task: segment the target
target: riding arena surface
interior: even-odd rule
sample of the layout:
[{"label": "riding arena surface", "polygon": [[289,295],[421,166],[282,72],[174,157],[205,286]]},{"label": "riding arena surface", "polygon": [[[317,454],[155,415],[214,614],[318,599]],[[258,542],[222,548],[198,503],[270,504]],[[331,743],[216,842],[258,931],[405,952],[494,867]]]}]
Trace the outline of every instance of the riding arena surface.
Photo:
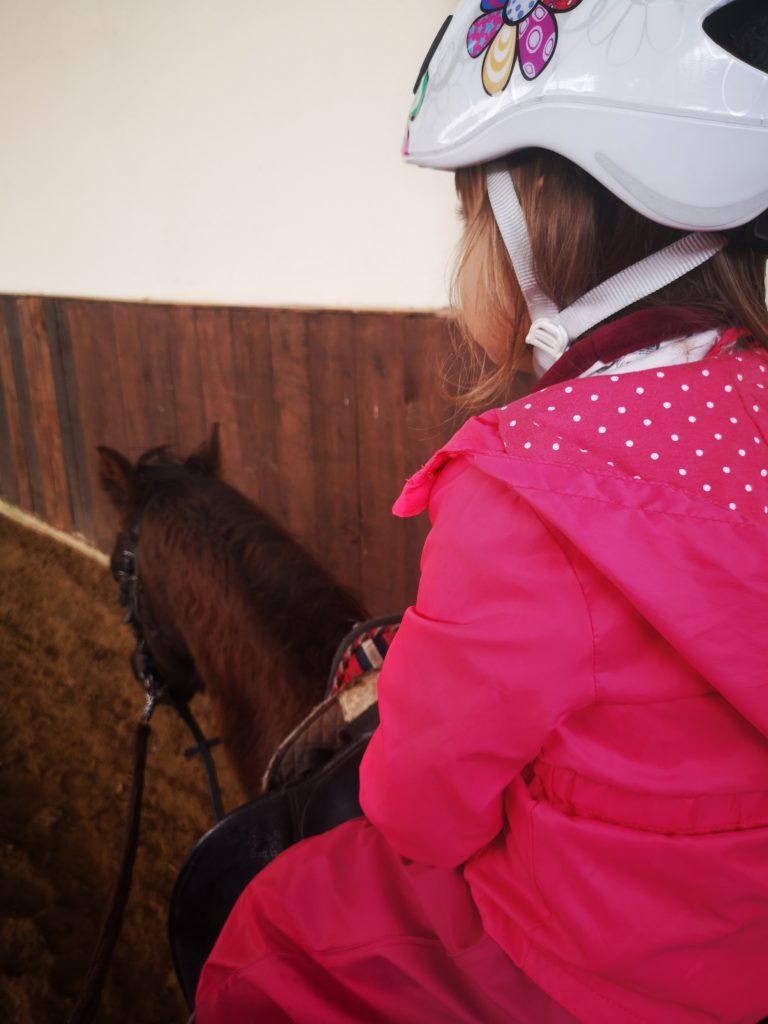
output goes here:
[{"label": "riding arena surface", "polygon": [[[106,568],[76,551],[0,516],[0,664],[4,708],[0,730],[0,908],[0,1020],[23,1024],[62,1024],[81,989],[118,866],[130,790],[133,735],[144,703],[128,664],[132,641],[122,623],[115,585]],[[169,1024],[186,1021],[188,1015],[174,975],[167,938],[167,905],[175,877],[193,843],[212,823],[200,760],[182,757],[193,741],[183,724],[168,707],[155,712],[150,737],[141,834],[130,900],[97,1019],[114,1024]],[[216,750],[226,811],[241,802],[233,775]],[[204,694],[193,703],[206,735],[212,731]]]}]

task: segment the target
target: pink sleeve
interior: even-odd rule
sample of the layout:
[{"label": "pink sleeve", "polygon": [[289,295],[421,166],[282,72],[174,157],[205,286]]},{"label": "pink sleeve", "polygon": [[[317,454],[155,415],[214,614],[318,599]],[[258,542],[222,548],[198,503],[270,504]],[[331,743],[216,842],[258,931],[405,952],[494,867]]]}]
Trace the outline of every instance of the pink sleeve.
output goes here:
[{"label": "pink sleeve", "polygon": [[361,804],[366,815],[402,855],[422,863],[452,868],[464,862],[497,835],[503,826],[503,792],[523,767],[534,759],[548,735],[563,716],[594,701],[593,634],[582,588],[561,546],[528,505],[506,485],[484,474],[463,458],[452,461],[440,475],[429,499],[433,527],[425,545],[417,603],[407,613],[378,683],[381,726],[374,735],[361,767]]}]

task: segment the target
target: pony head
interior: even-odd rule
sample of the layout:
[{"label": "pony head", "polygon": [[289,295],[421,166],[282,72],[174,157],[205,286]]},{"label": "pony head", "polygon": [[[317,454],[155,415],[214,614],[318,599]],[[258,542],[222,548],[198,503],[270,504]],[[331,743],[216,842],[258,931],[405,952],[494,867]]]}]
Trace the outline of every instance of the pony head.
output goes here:
[{"label": "pony head", "polygon": [[99,461],[99,477],[102,488],[120,514],[125,526],[125,519],[137,513],[142,500],[142,493],[147,489],[141,485],[149,478],[147,467],[172,465],[180,467],[192,474],[215,479],[221,479],[221,452],[219,423],[214,423],[210,435],[198,448],[185,458],[178,457],[171,452],[171,446],[167,444],[151,448],[140,455],[135,464],[115,449],[98,445]]},{"label": "pony head", "polygon": [[[185,703],[203,687],[195,662],[181,633],[174,625],[173,611],[163,593],[162,580],[153,579],[151,587],[144,586],[148,574],[142,571],[141,541],[145,510],[155,497],[169,493],[183,481],[198,478],[220,479],[221,461],[219,426],[215,423],[207,440],[185,458],[174,455],[168,445],[154,447],[142,453],[134,463],[115,449],[99,445],[99,476],[101,485],[119,515],[119,525],[110,561],[112,575],[120,582],[125,571],[126,551],[133,552],[135,569],[140,578],[135,587],[133,614],[137,617],[153,668],[174,702]],[[158,552],[153,549],[168,535],[162,530],[153,532],[151,543],[153,550],[145,562],[151,571],[156,568]],[[169,550],[168,558],[175,555]]]}]

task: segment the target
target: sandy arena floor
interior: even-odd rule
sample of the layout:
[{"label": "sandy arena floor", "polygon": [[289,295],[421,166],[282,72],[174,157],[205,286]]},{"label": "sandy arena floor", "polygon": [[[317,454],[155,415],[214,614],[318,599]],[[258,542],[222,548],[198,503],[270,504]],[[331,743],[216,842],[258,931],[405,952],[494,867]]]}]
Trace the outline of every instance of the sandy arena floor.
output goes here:
[{"label": "sandy arena floor", "polygon": [[[133,732],[142,708],[142,695],[128,668],[128,656],[132,645],[118,608],[116,587],[106,570],[85,556],[0,516],[0,668],[4,711],[0,725],[0,1018],[15,1024],[62,1024],[79,991],[114,877],[127,808]],[[176,985],[166,937],[166,908],[174,878],[189,848],[211,823],[202,767],[181,755],[191,742],[184,726],[169,709],[161,708],[155,715],[149,753],[141,842],[124,926],[105,991],[99,1020],[113,1024],[171,1024],[187,1020],[185,1005]],[[217,750],[226,810],[238,804],[237,789]],[[195,709],[207,733],[209,720],[199,700]]]}]

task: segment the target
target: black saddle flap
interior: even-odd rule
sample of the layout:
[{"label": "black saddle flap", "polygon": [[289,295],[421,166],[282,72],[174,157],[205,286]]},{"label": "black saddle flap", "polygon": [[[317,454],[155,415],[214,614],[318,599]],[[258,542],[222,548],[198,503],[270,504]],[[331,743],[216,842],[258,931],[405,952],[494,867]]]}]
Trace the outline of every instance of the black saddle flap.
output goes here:
[{"label": "black saddle flap", "polygon": [[361,814],[358,796],[360,763],[371,734],[378,721],[377,708],[373,707],[364,722],[357,723],[349,742],[314,774],[280,790],[269,793],[241,807],[223,819],[198,841],[178,875],[171,898],[169,917],[169,937],[177,976],[188,1005],[192,1007],[200,972],[234,904],[251,879],[281,852],[300,840],[323,832]]}]

